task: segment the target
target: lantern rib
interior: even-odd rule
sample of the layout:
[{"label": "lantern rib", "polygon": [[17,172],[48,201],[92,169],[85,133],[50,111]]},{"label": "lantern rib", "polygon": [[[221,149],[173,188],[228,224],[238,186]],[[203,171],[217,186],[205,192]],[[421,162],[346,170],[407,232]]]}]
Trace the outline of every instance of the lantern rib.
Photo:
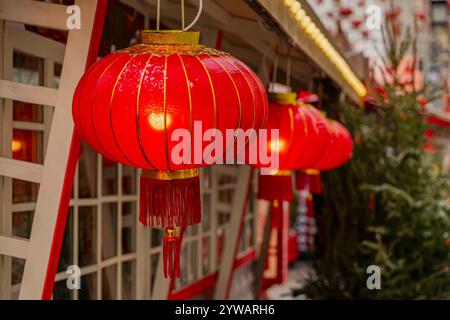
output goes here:
[{"label": "lantern rib", "polygon": [[[305,116],[304,110],[302,110],[303,106],[301,104],[298,109],[300,114],[301,114],[302,119],[303,123],[304,131],[305,136],[304,141],[306,141],[308,140],[309,132]],[[304,153],[305,149],[305,146],[303,146],[302,150]],[[301,154],[301,156],[299,160],[301,161],[303,154]]]},{"label": "lantern rib", "polygon": [[[294,133],[295,129],[294,122],[294,117],[293,112],[291,107],[290,106],[288,110],[290,121],[290,131],[291,135],[288,146],[289,150],[290,151],[292,147],[292,143],[294,138]],[[290,158],[289,160],[291,160]]]},{"label": "lantern rib", "polygon": [[134,56],[134,57],[127,61],[125,65],[122,68],[115,81],[111,95],[110,99],[109,110],[109,114],[110,126],[114,142],[115,142],[117,148],[124,157],[129,163],[130,164],[135,167],[139,167],[139,166],[129,159],[120,147],[116,137],[112,120],[112,102],[114,98],[117,85],[123,73],[126,68],[137,56]]},{"label": "lantern rib", "polygon": [[[95,127],[94,117],[93,110],[93,104],[95,93],[97,92],[96,90],[92,90],[92,94],[90,100],[90,105],[91,125],[93,130],[92,130],[97,141],[99,146],[100,146],[102,151],[109,157],[112,159],[114,158],[107,150],[107,149],[103,144],[97,134],[97,131]],[[117,55],[119,56],[111,62],[102,72],[102,73],[97,79],[95,86],[99,83],[105,74],[113,64],[117,62],[121,57],[121,55]]]},{"label": "lantern rib", "polygon": [[[260,82],[259,78],[257,78],[253,71],[247,65],[240,63],[241,62],[237,59],[231,56],[229,57],[234,60],[245,69],[246,69],[251,76],[252,77],[259,88],[260,90],[260,94],[262,95],[262,99],[264,100],[265,90],[264,88],[260,86]],[[262,128],[266,122],[267,121],[268,113],[268,105],[265,103],[263,103],[265,109],[264,114],[264,115],[260,128]]]},{"label": "lantern rib", "polygon": [[213,98],[214,116],[214,126],[216,130],[218,127],[218,118],[216,102],[216,97],[214,88],[211,76],[208,70],[202,60],[197,56],[196,57],[197,59],[200,63],[204,69],[208,78],[210,85],[211,91]]},{"label": "lantern rib", "polygon": [[136,101],[136,131],[138,143],[141,153],[143,157],[152,168],[156,169],[156,168],[151,162],[148,157],[143,147],[141,138],[140,134],[139,115],[140,96],[142,84],[144,77],[145,73],[147,70],[150,61],[154,54],[150,54],[142,73],[141,76],[139,83]]},{"label": "lantern rib", "polygon": [[230,73],[228,71],[219,60],[209,54],[206,55],[208,56],[218,63],[228,76],[230,79],[232,83],[236,93],[238,101],[239,109],[239,116],[238,120],[237,129],[241,128],[242,114],[242,109],[240,95],[234,80]]},{"label": "lantern rib", "polygon": [[164,71],[163,92],[163,100],[164,120],[164,137],[165,141],[166,159],[167,170],[170,170],[169,151],[168,143],[167,126],[167,116],[166,101],[167,87],[166,89],[167,83],[167,68],[168,58],[166,55],[164,58]]},{"label": "lantern rib", "polygon": [[[237,129],[241,129],[242,112],[241,102],[239,93],[236,85],[231,75],[228,71],[222,64],[222,63],[218,61],[219,60],[215,58],[209,54],[206,55],[208,56],[212,59],[223,69],[230,79],[234,87],[237,96],[239,108],[239,117],[237,127]],[[228,155],[228,150],[230,146],[234,148],[235,143],[237,139],[237,135],[235,130],[235,132],[234,139],[232,144],[228,145],[226,149],[222,155],[222,160],[227,153]]]},{"label": "lantern rib", "polygon": [[[185,76],[188,93],[189,101],[190,121],[190,127],[191,143],[191,147],[192,149],[193,135],[193,119],[192,100],[190,86],[189,80],[186,68],[183,60],[180,54],[179,53],[177,54],[180,60]],[[191,159],[191,152],[189,155],[189,159]],[[191,151],[191,149],[188,150]]]},{"label": "lantern rib", "polygon": [[[254,93],[250,84],[247,78],[239,68],[239,67],[234,64],[233,61],[230,61],[230,63],[242,76],[247,84],[248,87],[252,97],[253,107],[253,115],[252,128],[255,128],[256,116],[256,103]],[[249,135],[248,140],[250,140],[250,136]]]}]

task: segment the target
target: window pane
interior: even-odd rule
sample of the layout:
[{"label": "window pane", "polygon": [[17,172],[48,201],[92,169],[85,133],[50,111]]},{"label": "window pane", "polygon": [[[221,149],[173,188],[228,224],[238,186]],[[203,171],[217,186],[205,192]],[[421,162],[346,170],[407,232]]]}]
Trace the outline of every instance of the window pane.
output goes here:
[{"label": "window pane", "polygon": [[102,206],[102,259],[104,260],[112,257],[117,255],[117,231],[118,227],[117,212],[117,203],[104,203]]},{"label": "window pane", "polygon": [[202,210],[202,227],[204,231],[208,230],[210,227],[211,207],[211,195],[209,194],[203,194],[202,199],[203,197]]},{"label": "window pane", "polygon": [[33,220],[34,212],[32,211],[26,211],[24,212],[13,212],[12,218],[13,230],[12,229],[13,236],[29,239],[30,237],[31,232],[31,228]]},{"label": "window pane", "polygon": [[43,123],[43,107],[35,104],[27,103],[19,101],[13,101],[13,121],[19,121],[34,122]]},{"label": "window pane", "polygon": [[12,263],[12,275],[11,284],[13,285],[21,283],[24,269],[25,264],[25,260],[13,257],[12,259],[11,257]]},{"label": "window pane", "polygon": [[54,286],[53,295],[53,299],[56,300],[68,300],[72,299],[71,292],[72,292],[67,286],[67,280],[60,280],[62,281],[55,282]]},{"label": "window pane", "polygon": [[33,202],[37,201],[37,199],[39,188],[39,184],[25,181],[16,179],[13,179],[12,184],[13,182],[13,197],[12,201],[14,204],[19,203],[29,202]]},{"label": "window pane", "polygon": [[198,240],[194,241],[193,240],[190,244],[191,248],[190,252],[191,256],[190,258],[191,268],[191,275],[190,281],[197,279],[198,279],[198,264],[199,260],[198,253]]},{"label": "window pane", "polygon": [[97,261],[96,257],[97,253],[97,228],[96,207],[79,207],[79,250],[78,254],[79,266],[81,267],[93,264]]},{"label": "window pane", "polygon": [[151,247],[153,248],[158,246],[161,245],[162,241],[163,231],[162,229],[158,229],[152,228],[150,231],[150,235],[151,239],[150,244],[151,242]]},{"label": "window pane", "polygon": [[123,166],[122,169],[122,193],[128,195],[137,193],[137,190],[136,186],[137,184],[136,169],[131,167]]},{"label": "window pane", "polygon": [[106,158],[102,157],[102,195],[116,195],[118,187],[118,164],[115,162]]},{"label": "window pane", "polygon": [[82,142],[81,149],[81,154],[79,159],[79,163],[78,167],[79,171],[79,198],[95,198],[97,193],[97,153],[88,146]]},{"label": "window pane", "polygon": [[132,261],[127,261],[122,263],[122,299],[125,300],[135,299],[136,297],[135,293],[136,291],[136,264],[135,260],[130,260]]},{"label": "window pane", "polygon": [[12,152],[12,158],[18,160],[42,164],[43,162],[43,136],[42,132],[36,131],[16,129],[13,129]]},{"label": "window pane", "polygon": [[70,207],[66,223],[65,231],[63,240],[61,250],[58,268],[58,272],[65,271],[69,265],[73,265],[73,207]]},{"label": "window pane", "polygon": [[136,203],[132,202],[126,202],[122,204],[122,252],[123,254],[135,252],[136,250]]},{"label": "window pane", "polygon": [[79,291],[78,295],[79,300],[90,300],[97,299],[97,273],[92,273],[81,277],[81,288]]},{"label": "window pane", "polygon": [[13,53],[13,81],[27,84],[38,85],[43,85],[43,71],[44,63],[43,59],[19,52],[15,51]]},{"label": "window pane", "polygon": [[150,286],[150,295],[151,295],[155,281],[155,280],[157,269],[158,262],[160,254],[158,253],[156,253],[151,255],[150,260],[151,271],[150,280],[151,281]]},{"label": "window pane", "polygon": [[201,260],[202,262],[202,271],[203,275],[208,275],[210,272],[210,255],[211,257],[210,250],[210,242],[209,237],[204,237],[202,240]]},{"label": "window pane", "polygon": [[102,270],[102,299],[106,300],[110,300],[117,299],[117,264],[110,266],[103,269]]}]

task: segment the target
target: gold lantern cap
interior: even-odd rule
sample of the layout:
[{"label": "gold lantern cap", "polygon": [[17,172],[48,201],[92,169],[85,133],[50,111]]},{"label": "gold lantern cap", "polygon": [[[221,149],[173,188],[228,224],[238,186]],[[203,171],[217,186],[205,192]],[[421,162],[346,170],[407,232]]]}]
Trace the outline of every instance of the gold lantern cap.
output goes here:
[{"label": "gold lantern cap", "polygon": [[198,45],[199,43],[200,32],[192,31],[170,30],[142,30],[141,35],[142,43],[150,45]]},{"label": "gold lantern cap", "polygon": [[269,101],[280,104],[297,104],[297,93],[293,92],[289,92],[291,93],[269,93],[268,95]]}]

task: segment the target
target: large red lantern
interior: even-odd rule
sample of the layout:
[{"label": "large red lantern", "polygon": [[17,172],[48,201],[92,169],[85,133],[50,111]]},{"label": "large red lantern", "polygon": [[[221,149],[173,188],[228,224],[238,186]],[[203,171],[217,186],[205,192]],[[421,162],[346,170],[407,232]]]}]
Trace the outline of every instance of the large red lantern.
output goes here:
[{"label": "large red lantern", "polygon": [[[214,143],[222,143],[222,151],[231,146],[225,139],[202,141],[203,134],[210,128],[225,135],[225,129],[258,129],[262,127],[267,115],[267,97],[262,83],[250,68],[228,54],[198,44],[199,32],[159,31],[142,31],[142,43],[111,54],[97,62],[87,71],[78,84],[73,101],[73,116],[76,128],[83,139],[104,156],[122,164],[143,169],[140,184],[140,222],[147,226],[166,228],[163,247],[165,276],[179,277],[179,230],[201,221],[200,197],[198,168],[214,163],[224,155],[214,155],[212,160],[203,158],[204,149]],[[180,141],[176,139],[177,128],[189,133],[188,152],[180,153],[182,161],[173,159]]]},{"label": "large red lantern", "polygon": [[316,162],[322,157],[326,149],[326,145],[328,144],[330,135],[325,116],[317,109],[310,105],[299,102],[300,112],[304,120],[304,130],[306,134],[306,140],[302,151],[295,160],[295,169],[311,169]]},{"label": "large red lantern", "polygon": [[349,160],[352,154],[353,150],[353,143],[352,138],[348,130],[342,125],[336,121],[332,120],[328,120],[328,126],[331,133],[329,142],[327,146],[326,151],[319,161],[315,163],[313,167],[318,170],[322,171],[329,170],[336,168],[340,166]]},{"label": "large red lantern", "polygon": [[[266,127],[268,140],[259,142],[267,144],[267,152],[271,157],[274,152],[278,153],[278,164],[277,168],[269,170],[259,175],[258,184],[258,198],[268,200],[291,201],[293,197],[292,188],[292,181],[291,170],[296,169],[297,163],[297,159],[304,149],[306,136],[304,115],[301,112],[296,100],[296,93],[272,93],[270,96],[268,119]],[[266,168],[268,167],[260,161],[255,165],[260,168]],[[278,129],[278,136],[272,135],[272,129]]]}]

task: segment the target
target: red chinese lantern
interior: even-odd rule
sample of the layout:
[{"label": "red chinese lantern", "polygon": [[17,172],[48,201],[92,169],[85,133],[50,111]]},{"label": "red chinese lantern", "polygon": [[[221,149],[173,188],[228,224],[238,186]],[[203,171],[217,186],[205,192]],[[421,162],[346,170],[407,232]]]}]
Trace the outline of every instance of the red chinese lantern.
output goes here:
[{"label": "red chinese lantern", "polygon": [[[274,151],[278,153],[279,162],[277,170],[272,170],[259,175],[258,184],[258,198],[271,201],[275,200],[282,201],[293,201],[291,170],[296,169],[296,160],[304,148],[306,135],[305,128],[305,120],[296,101],[296,93],[278,93],[270,95],[268,119],[265,129],[267,129],[267,141],[259,141],[266,144],[267,153],[271,157]],[[258,162],[255,167],[264,168],[268,168],[258,157]],[[271,134],[271,129],[278,129],[278,137]]]},{"label": "red chinese lantern", "polygon": [[320,171],[329,170],[336,168],[343,164],[349,160],[352,154],[353,150],[353,145],[352,138],[350,134],[346,128],[336,121],[332,120],[329,120],[328,125],[330,132],[330,139],[326,149],[326,151],[319,161],[314,164],[313,168]]},{"label": "red chinese lantern", "polygon": [[[198,168],[212,164],[224,155],[213,155],[213,161],[203,159],[203,152],[206,147],[221,141],[202,141],[203,134],[209,129],[214,129],[225,135],[225,129],[258,129],[263,126],[267,113],[267,97],[262,83],[250,68],[228,54],[198,44],[199,32],[159,31],[143,31],[141,44],[110,54],[93,65],[80,80],[75,93],[73,103],[73,116],[76,128],[83,139],[104,156],[126,165],[143,169],[140,182],[140,222],[146,226],[166,228],[163,244],[165,276],[179,277],[179,230],[201,221],[200,194]],[[188,152],[181,154],[182,161],[173,159],[180,141],[173,138],[177,128],[189,133]],[[223,138],[222,151],[230,147]]]},{"label": "red chinese lantern", "polygon": [[304,147],[303,152],[299,153],[295,161],[297,169],[303,169],[305,170],[313,168],[313,166],[323,155],[326,149],[325,147],[328,143],[329,137],[329,131],[325,117],[318,109],[306,104],[300,103],[300,111],[305,119],[305,130],[307,135]]}]

